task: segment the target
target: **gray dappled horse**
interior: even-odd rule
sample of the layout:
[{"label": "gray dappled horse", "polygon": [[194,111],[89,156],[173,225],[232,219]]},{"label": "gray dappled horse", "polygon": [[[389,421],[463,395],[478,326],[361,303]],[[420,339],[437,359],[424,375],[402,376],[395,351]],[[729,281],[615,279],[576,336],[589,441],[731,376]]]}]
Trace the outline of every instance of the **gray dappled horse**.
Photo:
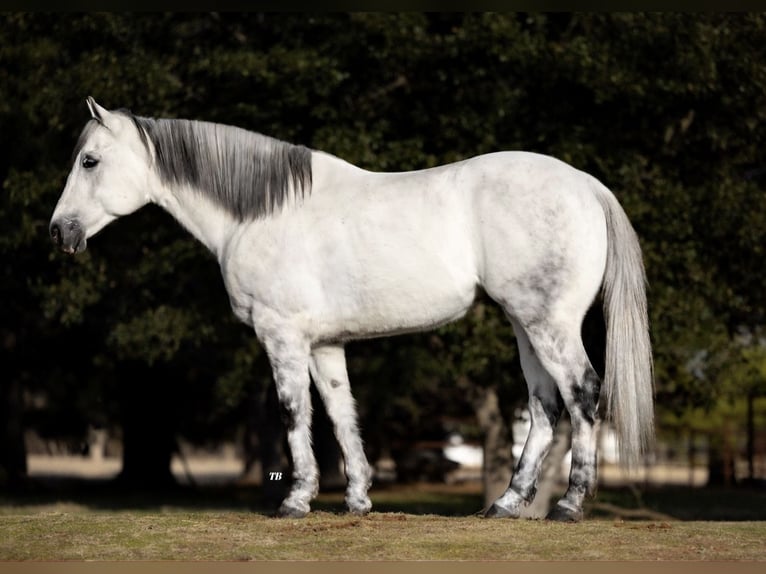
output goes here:
[{"label": "gray dappled horse", "polygon": [[535,484],[559,418],[566,407],[572,421],[572,463],[568,490],[548,515],[553,520],[580,520],[584,497],[596,488],[598,403],[602,385],[583,348],[580,331],[584,315],[601,289],[607,323],[606,370],[603,387],[608,415],[617,427],[622,462],[635,464],[653,439],[653,384],[642,256],[636,235],[614,195],[595,178],[551,157],[523,152],[496,152],[432,169],[399,173],[370,173],[329,154],[296,146],[238,128],[205,122],[138,117],[125,110],[108,111],[88,97],[91,116],[77,143],[72,169],[49,226],[52,239],[66,253],[82,253],[88,239],[113,220],[152,202],[165,208],[218,258],[234,314],[254,329],[270,360],[279,399],[288,416],[287,434],[294,467],[292,488],[279,509],[282,516],[305,516],[318,489],[317,465],[311,447],[310,379],[314,381],[325,404],[344,455],[348,482],[346,501],[350,512],[364,514],[372,508],[368,494],[372,473],[364,453],[346,368],[345,341],[429,329],[463,317],[480,287],[504,309],[515,332],[528,389],[532,428],[508,489],[485,513],[490,517],[516,517],[535,494]]}]

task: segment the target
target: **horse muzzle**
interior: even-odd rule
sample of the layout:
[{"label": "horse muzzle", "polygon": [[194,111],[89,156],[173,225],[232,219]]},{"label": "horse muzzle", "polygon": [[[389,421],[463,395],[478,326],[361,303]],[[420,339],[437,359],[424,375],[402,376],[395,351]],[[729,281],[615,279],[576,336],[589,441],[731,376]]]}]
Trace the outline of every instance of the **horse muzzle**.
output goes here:
[{"label": "horse muzzle", "polygon": [[86,238],[85,233],[78,221],[73,219],[61,219],[52,221],[49,229],[51,238],[54,244],[62,251],[69,254],[76,254],[85,251],[86,247]]}]

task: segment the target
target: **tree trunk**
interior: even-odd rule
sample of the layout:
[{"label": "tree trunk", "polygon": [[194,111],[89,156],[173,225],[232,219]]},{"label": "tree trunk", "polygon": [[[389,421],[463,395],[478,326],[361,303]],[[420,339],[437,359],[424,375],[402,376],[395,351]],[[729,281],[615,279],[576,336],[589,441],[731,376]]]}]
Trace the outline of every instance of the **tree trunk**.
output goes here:
[{"label": "tree trunk", "polygon": [[755,455],[755,435],[754,412],[755,393],[751,390],[748,394],[747,401],[747,419],[746,423],[747,441],[746,445],[748,469],[748,481],[751,485],[755,483],[755,467],[754,463]]},{"label": "tree trunk", "polygon": [[492,503],[505,492],[509,485],[512,474],[513,461],[512,450],[512,433],[501,412],[497,391],[496,387],[474,387],[472,401],[479,425],[484,435],[483,448],[483,487],[485,508],[489,508]]},{"label": "tree trunk", "polygon": [[736,482],[734,463],[734,459],[731,432],[730,426],[725,424],[717,436],[709,435],[708,460],[708,479],[707,486],[723,486],[728,487],[733,486]]},{"label": "tree trunk", "polygon": [[130,488],[166,488],[176,486],[176,481],[171,471],[172,454],[176,449],[175,433],[176,429],[177,409],[173,399],[172,373],[161,367],[150,368],[144,365],[131,363],[120,370],[121,418],[123,434],[123,463],[122,470],[117,480],[121,485]]},{"label": "tree trunk", "polygon": [[266,411],[266,398],[268,391],[268,386],[257,388],[253,386],[249,391],[245,399],[246,409],[244,430],[242,442],[244,464],[244,468],[238,482],[242,485],[262,485],[263,471],[261,449],[261,428]]},{"label": "tree trunk", "polygon": [[262,504],[265,508],[275,510],[285,496],[290,485],[291,468],[287,454],[285,428],[280,416],[281,412],[275,385],[269,382],[259,395],[254,421],[257,421],[257,455],[260,459]]},{"label": "tree trunk", "polygon": [[13,489],[23,484],[27,477],[27,468],[26,451],[23,433],[23,403],[21,389],[21,383],[8,377],[0,382],[0,486],[7,487]]}]

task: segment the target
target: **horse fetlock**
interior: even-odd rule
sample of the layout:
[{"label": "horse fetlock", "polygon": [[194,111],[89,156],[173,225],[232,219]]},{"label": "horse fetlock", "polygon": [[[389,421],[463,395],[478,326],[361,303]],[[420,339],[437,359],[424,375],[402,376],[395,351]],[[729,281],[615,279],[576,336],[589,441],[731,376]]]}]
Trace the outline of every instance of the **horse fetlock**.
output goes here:
[{"label": "horse fetlock", "polygon": [[[363,469],[359,474],[362,479],[361,484],[357,488],[363,489],[365,493],[368,491],[372,484],[374,474],[373,469],[369,464],[365,462]],[[348,487],[351,488],[351,483]]]},{"label": "horse fetlock", "polygon": [[294,479],[293,485],[290,492],[289,499],[302,500],[308,501],[315,499],[319,492],[319,484],[318,477],[315,476],[310,479]]}]

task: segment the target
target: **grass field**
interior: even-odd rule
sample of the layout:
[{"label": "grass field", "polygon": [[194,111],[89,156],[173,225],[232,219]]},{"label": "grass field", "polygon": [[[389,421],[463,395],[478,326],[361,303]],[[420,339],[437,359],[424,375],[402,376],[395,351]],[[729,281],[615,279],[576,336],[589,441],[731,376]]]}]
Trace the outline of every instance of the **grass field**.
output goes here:
[{"label": "grass field", "polygon": [[588,508],[589,519],[579,524],[562,524],[533,520],[485,520],[474,514],[481,506],[480,494],[472,489],[413,485],[408,487],[372,491],[376,511],[362,518],[342,513],[342,493],[322,494],[310,516],[302,520],[274,519],[258,508],[258,492],[253,489],[216,489],[173,492],[165,495],[115,494],[111,489],[95,487],[46,490],[0,499],[0,560],[700,560],[766,560],[766,493],[759,491],[660,490],[638,494],[627,490],[604,491]]}]

